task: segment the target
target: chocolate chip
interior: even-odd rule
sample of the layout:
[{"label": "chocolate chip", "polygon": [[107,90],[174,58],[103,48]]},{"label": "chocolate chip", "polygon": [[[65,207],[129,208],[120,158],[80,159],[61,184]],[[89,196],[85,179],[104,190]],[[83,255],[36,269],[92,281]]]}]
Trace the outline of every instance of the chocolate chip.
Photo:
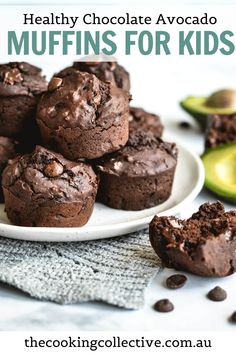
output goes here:
[{"label": "chocolate chip", "polygon": [[210,291],[207,295],[208,298],[213,301],[223,301],[227,298],[227,294],[225,290],[218,286],[215,287],[215,288]]},{"label": "chocolate chip", "polygon": [[132,115],[130,113],[128,118],[129,122],[132,122],[134,119]]},{"label": "chocolate chip", "polygon": [[231,315],[230,319],[230,323],[231,322],[236,324],[236,311]]},{"label": "chocolate chip", "polygon": [[184,286],[187,280],[187,277],[184,275],[180,274],[176,274],[171,276],[166,279],[166,284],[167,288],[172,289],[178,289]]},{"label": "chocolate chip", "polygon": [[115,62],[111,62],[110,66],[110,70],[113,71],[116,69],[117,63]]},{"label": "chocolate chip", "polygon": [[25,67],[24,63],[20,63],[19,62],[18,67],[21,71],[25,71]]},{"label": "chocolate chip", "polygon": [[20,72],[17,68],[15,68],[10,70],[6,72],[5,73],[4,78],[4,82],[5,84],[14,85],[14,83],[19,83],[24,80]]},{"label": "chocolate chip", "polygon": [[126,161],[131,163],[134,162],[134,157],[133,156],[126,154],[128,155],[124,155],[124,157]]},{"label": "chocolate chip", "polygon": [[54,77],[53,77],[49,83],[48,88],[49,91],[53,91],[60,87],[63,81],[62,78]]},{"label": "chocolate chip", "polygon": [[64,171],[63,166],[59,163],[55,161],[53,161],[51,162],[45,166],[44,170],[44,174],[48,177],[56,177],[60,176],[63,172]]},{"label": "chocolate chip", "polygon": [[117,170],[119,170],[122,166],[124,164],[120,161],[118,161],[114,163],[114,169]]},{"label": "chocolate chip", "polygon": [[191,125],[190,123],[186,121],[183,121],[179,123],[180,128],[187,129],[188,129],[192,126]]},{"label": "chocolate chip", "polygon": [[167,299],[164,299],[157,301],[154,305],[153,307],[155,311],[162,312],[170,312],[174,310],[174,305]]}]

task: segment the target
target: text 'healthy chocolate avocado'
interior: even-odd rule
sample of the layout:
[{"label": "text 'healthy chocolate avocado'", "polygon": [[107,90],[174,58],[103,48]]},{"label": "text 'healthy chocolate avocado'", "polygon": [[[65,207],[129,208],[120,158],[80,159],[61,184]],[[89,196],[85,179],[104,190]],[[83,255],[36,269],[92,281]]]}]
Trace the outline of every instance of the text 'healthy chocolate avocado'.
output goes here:
[{"label": "text 'healthy chocolate avocado'", "polygon": [[236,211],[225,212],[223,204],[218,202],[212,204],[206,203],[201,206],[198,212],[193,214],[192,217],[186,220],[181,220],[173,216],[169,217],[161,217],[155,216],[150,225],[150,240],[154,249],[165,265],[176,269],[190,272],[198,275],[211,277],[216,276],[228,276],[236,271]]},{"label": "text 'healthy chocolate avocado'", "polygon": [[43,95],[38,105],[37,122],[40,129],[43,140],[46,145],[61,152],[64,156],[70,159],[75,160],[82,158],[94,159],[119,149],[124,146],[128,139],[128,129],[129,101],[130,97],[128,93],[108,83],[104,83],[91,74],[73,70],[69,74],[62,78],[54,77],[49,84],[48,92]]},{"label": "text 'healthy chocolate avocado'", "polygon": [[42,147],[38,146],[32,154],[22,156],[16,158],[10,162],[3,172],[2,182],[4,194],[6,211],[9,218],[14,224],[24,226],[70,227],[82,226],[87,222],[92,212],[97,191],[98,181],[96,176],[91,167],[81,162],[79,163],[73,162],[66,159],[61,155],[48,150]]}]

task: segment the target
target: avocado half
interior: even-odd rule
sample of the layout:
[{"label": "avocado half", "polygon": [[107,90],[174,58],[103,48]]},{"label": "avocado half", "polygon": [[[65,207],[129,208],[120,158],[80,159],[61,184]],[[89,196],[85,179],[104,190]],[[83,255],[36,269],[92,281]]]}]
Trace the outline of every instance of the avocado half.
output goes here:
[{"label": "avocado half", "polygon": [[212,191],[214,193],[218,195],[231,202],[236,203],[236,142],[209,149],[202,155],[202,159],[205,169],[205,187]]},{"label": "avocado half", "polygon": [[189,96],[180,102],[181,107],[194,118],[199,124],[203,131],[205,131],[207,126],[207,118],[209,114],[227,114],[231,115],[236,113],[236,90],[232,89],[225,89],[214,92],[211,95],[207,97],[203,97]]}]

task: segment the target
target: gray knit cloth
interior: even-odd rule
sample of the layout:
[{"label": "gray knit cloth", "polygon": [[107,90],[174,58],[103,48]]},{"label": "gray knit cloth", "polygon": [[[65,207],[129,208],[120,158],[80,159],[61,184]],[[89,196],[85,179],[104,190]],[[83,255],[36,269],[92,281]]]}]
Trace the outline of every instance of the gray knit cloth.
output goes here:
[{"label": "gray knit cloth", "polygon": [[147,230],[143,230],[123,237],[95,241],[64,243],[43,243],[14,240],[0,237],[0,281],[10,284],[38,299],[50,300],[62,304],[77,303],[87,301],[101,301],[129,309],[138,309],[144,305],[145,291],[150,281],[160,268],[160,262],[149,243]]}]

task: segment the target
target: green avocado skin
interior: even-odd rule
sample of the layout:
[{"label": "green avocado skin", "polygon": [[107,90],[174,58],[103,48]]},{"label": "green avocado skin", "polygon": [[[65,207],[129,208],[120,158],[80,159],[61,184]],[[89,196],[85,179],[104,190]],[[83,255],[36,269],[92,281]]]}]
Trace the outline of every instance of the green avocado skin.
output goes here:
[{"label": "green avocado skin", "polygon": [[208,114],[199,113],[192,109],[191,109],[185,105],[185,100],[184,100],[180,102],[180,106],[189,114],[196,120],[200,127],[203,132],[205,132],[207,128]]},{"label": "green avocado skin", "polygon": [[208,97],[200,96],[189,96],[180,102],[180,106],[189,114],[195,119],[201,128],[201,129],[204,133],[207,130],[208,124],[209,115],[216,114],[221,115],[219,114],[228,115],[235,114],[236,110],[231,108],[221,108],[209,107],[205,105],[207,98]]},{"label": "green avocado skin", "polygon": [[[232,163],[234,162],[236,157],[236,142],[228,144],[226,144],[215,148],[211,148],[206,151],[201,157],[205,168],[205,181],[204,186],[216,195],[221,197],[222,199],[231,203],[236,204],[236,164]],[[232,185],[227,184],[227,180],[219,177],[216,172],[216,165],[220,163],[227,168],[227,166],[233,166],[232,170],[228,173],[233,173],[233,181],[235,178],[235,183],[232,188]]]}]

